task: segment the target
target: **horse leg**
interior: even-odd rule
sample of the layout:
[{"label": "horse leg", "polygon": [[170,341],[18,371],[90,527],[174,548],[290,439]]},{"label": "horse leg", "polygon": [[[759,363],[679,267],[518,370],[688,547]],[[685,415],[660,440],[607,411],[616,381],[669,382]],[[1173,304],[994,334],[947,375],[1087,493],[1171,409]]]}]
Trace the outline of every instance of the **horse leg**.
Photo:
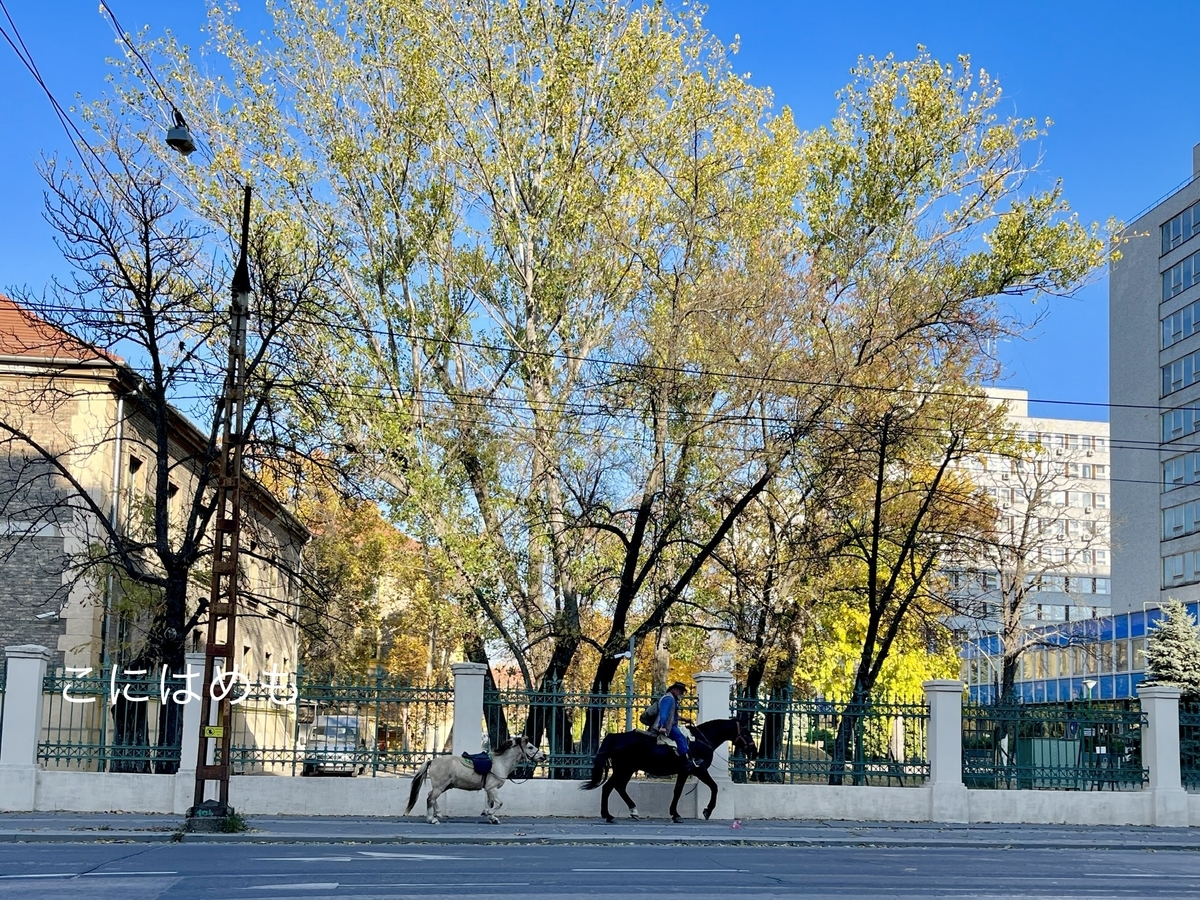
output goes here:
[{"label": "horse leg", "polygon": [[716,805],[717,800],[718,788],[717,784],[711,776],[707,769],[701,769],[695,773],[698,779],[710,788],[710,800],[707,806],[703,810],[703,815],[706,820],[709,819]]},{"label": "horse leg", "polygon": [[435,825],[440,824],[437,802],[437,798],[446,790],[446,787],[438,785],[431,784],[430,791],[427,800],[427,821],[431,824]]},{"label": "horse leg", "polygon": [[614,783],[617,777],[615,773],[609,776],[604,783],[602,788],[601,813],[602,818],[608,823],[612,824],[615,820],[609,811],[609,798],[614,788]]},{"label": "horse leg", "polygon": [[669,812],[673,822],[678,823],[684,821],[677,811],[677,805],[688,777],[688,773],[686,769],[678,774]]},{"label": "horse leg", "polygon": [[636,821],[640,819],[638,811],[634,802],[627,792],[627,787],[633,773],[623,773],[623,777],[616,781],[615,788],[630,810],[630,815],[632,819]]},{"label": "horse leg", "polygon": [[488,807],[483,811],[483,815],[487,816],[491,824],[495,825],[499,824],[499,820],[494,813],[502,805],[496,794],[497,788],[488,786],[484,788],[488,798]]}]

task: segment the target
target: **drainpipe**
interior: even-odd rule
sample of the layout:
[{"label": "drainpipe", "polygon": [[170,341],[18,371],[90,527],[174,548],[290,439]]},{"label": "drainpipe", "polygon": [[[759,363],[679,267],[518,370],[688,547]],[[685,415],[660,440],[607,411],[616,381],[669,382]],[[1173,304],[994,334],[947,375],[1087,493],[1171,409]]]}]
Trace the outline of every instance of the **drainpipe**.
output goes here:
[{"label": "drainpipe", "polygon": [[[110,528],[113,534],[117,531],[119,520],[119,502],[121,486],[121,463],[123,447],[124,395],[119,395],[116,416],[116,435],[112,476],[110,515]],[[110,642],[109,637],[111,609],[114,591],[114,577],[110,569],[106,580],[101,633],[101,671],[110,663]]]}]

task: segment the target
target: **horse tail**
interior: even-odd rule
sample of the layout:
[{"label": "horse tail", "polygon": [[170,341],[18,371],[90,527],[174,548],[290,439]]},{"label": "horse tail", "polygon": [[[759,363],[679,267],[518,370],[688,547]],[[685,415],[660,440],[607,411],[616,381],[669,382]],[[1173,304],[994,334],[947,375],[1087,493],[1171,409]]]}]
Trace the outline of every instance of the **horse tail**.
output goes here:
[{"label": "horse tail", "polygon": [[580,786],[580,790],[593,790],[600,786],[605,778],[609,760],[611,755],[611,744],[615,735],[608,735],[603,741],[595,757],[591,779]]},{"label": "horse tail", "polygon": [[417,800],[422,782],[426,775],[431,764],[432,760],[428,760],[420,767],[414,775],[411,785],[408,804],[404,811],[403,815],[408,815],[415,805]]}]

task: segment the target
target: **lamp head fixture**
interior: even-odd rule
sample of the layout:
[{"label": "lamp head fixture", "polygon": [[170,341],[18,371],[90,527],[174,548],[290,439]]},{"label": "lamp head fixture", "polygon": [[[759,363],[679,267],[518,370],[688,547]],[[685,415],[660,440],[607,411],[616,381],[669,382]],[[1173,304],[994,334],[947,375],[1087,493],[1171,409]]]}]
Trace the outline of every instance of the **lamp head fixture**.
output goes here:
[{"label": "lamp head fixture", "polygon": [[192,136],[182,115],[178,110],[173,108],[174,126],[169,129],[167,133],[166,142],[170,147],[186,157],[196,150],[196,146]]}]

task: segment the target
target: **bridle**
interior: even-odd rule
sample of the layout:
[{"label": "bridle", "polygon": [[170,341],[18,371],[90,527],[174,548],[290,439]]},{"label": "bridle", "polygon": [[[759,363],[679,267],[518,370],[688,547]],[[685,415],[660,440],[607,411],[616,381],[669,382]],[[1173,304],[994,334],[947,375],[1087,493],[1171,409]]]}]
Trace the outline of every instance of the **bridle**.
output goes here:
[{"label": "bridle", "polygon": [[[520,742],[522,750],[522,755],[525,760],[536,764],[545,760],[546,756],[540,749],[525,737],[521,736]],[[529,751],[532,747],[532,753]]]},{"label": "bridle", "polygon": [[[536,766],[547,759],[546,755],[524,735],[519,735],[516,739],[517,744],[521,747],[523,761],[532,763]],[[530,778],[519,780],[514,779],[510,772],[508,780],[515,784],[525,784]],[[529,752],[532,747],[532,754]]]},{"label": "bridle", "polygon": [[740,750],[752,761],[756,758],[757,752],[752,739],[749,735],[743,733],[740,718],[735,716],[733,719],[735,723],[736,731],[735,737],[732,742],[735,748]]}]

